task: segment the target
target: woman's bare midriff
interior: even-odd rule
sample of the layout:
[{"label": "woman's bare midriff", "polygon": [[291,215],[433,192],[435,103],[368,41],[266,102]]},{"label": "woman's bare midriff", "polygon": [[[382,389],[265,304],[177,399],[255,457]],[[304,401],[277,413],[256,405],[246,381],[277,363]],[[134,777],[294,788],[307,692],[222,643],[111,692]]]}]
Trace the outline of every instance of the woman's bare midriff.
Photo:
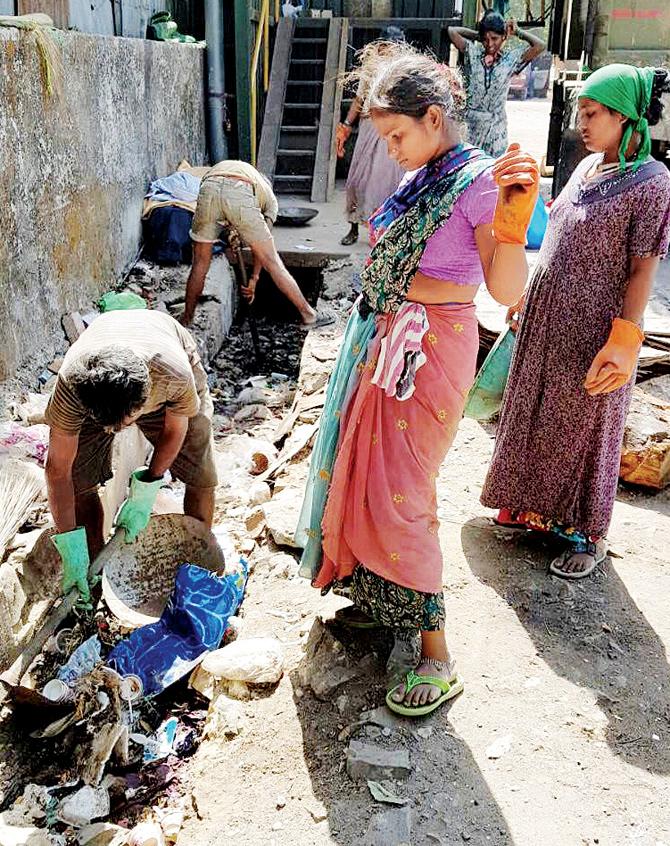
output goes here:
[{"label": "woman's bare midriff", "polygon": [[430,277],[420,272],[417,272],[410,286],[407,296],[408,300],[424,304],[461,303],[468,303],[473,301],[479,286],[475,285],[460,284]]}]

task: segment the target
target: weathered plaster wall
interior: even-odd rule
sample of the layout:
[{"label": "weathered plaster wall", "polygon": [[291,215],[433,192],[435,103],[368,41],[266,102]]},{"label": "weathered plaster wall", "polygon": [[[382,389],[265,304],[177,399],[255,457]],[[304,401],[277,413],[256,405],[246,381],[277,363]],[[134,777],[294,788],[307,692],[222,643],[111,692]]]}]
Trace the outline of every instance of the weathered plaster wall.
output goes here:
[{"label": "weathered plaster wall", "polygon": [[142,199],[150,180],[173,171],[184,156],[197,165],[205,162],[205,128],[203,104],[203,50],[199,47],[57,32],[57,51],[61,61],[62,92],[50,98],[44,93],[34,36],[5,28],[0,32],[0,328],[0,380],[10,377],[28,360],[47,362],[61,341],[60,322],[63,312],[82,308],[114,283],[138,252]]}]

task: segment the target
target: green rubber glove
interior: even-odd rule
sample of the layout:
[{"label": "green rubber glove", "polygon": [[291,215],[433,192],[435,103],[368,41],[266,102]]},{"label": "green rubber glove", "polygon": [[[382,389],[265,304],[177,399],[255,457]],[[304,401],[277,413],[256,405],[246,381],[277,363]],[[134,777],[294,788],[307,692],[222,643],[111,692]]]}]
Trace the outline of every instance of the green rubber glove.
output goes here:
[{"label": "green rubber glove", "polygon": [[88,583],[88,570],[90,561],[85,527],[79,527],[71,531],[54,535],[51,539],[61,558],[63,565],[62,589],[64,594],[68,594],[72,587],[76,586],[81,596],[82,601],[86,603],[90,602],[90,591]]},{"label": "green rubber glove", "polygon": [[131,474],[129,495],[119,511],[116,521],[116,526],[125,528],[125,537],[126,543],[134,542],[139,534],[147,527],[156,497],[163,482],[163,478],[149,482],[141,481],[148,468],[143,467],[136,470]]}]

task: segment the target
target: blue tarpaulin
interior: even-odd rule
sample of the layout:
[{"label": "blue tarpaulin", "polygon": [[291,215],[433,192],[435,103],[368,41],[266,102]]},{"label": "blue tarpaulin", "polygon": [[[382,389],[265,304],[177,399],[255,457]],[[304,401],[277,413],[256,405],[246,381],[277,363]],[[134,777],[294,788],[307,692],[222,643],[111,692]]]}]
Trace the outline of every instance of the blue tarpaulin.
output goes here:
[{"label": "blue tarpaulin", "polygon": [[192,564],[184,564],[179,568],[173,591],[159,621],[139,628],[114,648],[107,659],[107,664],[122,675],[135,674],[142,680],[145,695],[157,694],[185,675],[200,662],[205,653],[219,647],[231,616],[235,614],[243,599],[249,565],[241,558],[238,571],[229,574],[219,575]]}]

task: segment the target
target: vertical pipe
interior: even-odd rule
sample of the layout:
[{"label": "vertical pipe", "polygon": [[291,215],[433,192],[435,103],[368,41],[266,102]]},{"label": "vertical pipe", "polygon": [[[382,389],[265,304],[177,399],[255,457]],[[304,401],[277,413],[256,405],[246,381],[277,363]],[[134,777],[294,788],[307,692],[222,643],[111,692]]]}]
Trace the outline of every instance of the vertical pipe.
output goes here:
[{"label": "vertical pipe", "polygon": [[207,49],[207,91],[208,143],[210,158],[213,163],[226,159],[228,154],[224,127],[225,123],[225,90],[224,47],[223,0],[205,0],[205,29]]},{"label": "vertical pipe", "polygon": [[269,86],[270,42],[269,26],[270,10],[268,1],[263,27],[264,49],[263,76],[263,83],[264,93],[267,93]]}]

